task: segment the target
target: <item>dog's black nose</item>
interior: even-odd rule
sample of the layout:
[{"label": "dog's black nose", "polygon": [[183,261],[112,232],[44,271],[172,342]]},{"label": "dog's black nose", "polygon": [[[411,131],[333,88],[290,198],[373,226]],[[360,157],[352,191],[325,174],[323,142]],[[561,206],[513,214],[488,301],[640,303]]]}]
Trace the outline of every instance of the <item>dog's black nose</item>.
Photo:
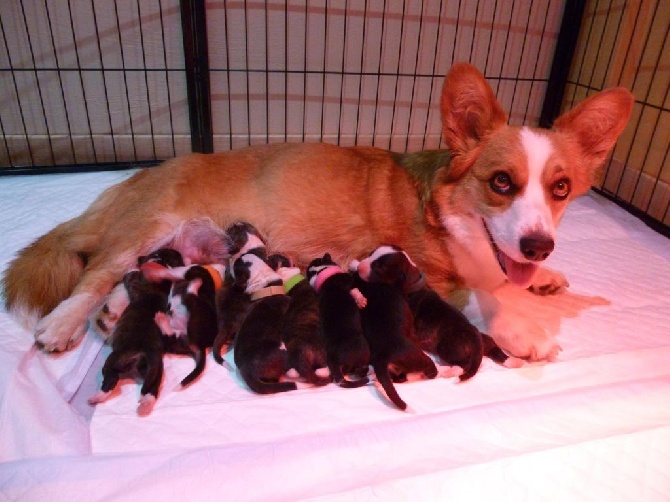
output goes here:
[{"label": "dog's black nose", "polygon": [[546,259],[554,249],[554,240],[543,234],[531,234],[520,239],[520,248],[523,256],[532,261],[541,261]]}]

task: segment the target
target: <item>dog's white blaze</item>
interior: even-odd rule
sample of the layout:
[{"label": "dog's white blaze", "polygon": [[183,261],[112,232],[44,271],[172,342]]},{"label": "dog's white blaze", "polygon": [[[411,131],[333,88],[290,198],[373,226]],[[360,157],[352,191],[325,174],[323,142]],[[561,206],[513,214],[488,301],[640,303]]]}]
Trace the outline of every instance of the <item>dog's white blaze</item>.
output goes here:
[{"label": "dog's white blaze", "polygon": [[553,151],[550,139],[527,128],[522,128],[520,132],[521,143],[526,155],[528,175],[528,181],[520,194],[504,212],[493,217],[487,222],[497,244],[506,254],[515,260],[521,262],[527,261],[520,252],[519,242],[522,237],[531,232],[543,233],[551,238],[555,238],[552,214],[545,197],[544,187],[542,183],[542,174]]}]

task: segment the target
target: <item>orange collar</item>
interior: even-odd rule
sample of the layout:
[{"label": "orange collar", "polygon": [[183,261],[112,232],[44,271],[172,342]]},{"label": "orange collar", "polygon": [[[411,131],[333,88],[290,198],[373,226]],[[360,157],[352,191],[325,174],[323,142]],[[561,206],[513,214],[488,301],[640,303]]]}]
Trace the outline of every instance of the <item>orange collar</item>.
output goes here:
[{"label": "orange collar", "polygon": [[223,283],[221,275],[216,268],[210,265],[201,265],[204,269],[208,271],[208,272],[212,278],[214,283],[215,291],[221,288]]}]

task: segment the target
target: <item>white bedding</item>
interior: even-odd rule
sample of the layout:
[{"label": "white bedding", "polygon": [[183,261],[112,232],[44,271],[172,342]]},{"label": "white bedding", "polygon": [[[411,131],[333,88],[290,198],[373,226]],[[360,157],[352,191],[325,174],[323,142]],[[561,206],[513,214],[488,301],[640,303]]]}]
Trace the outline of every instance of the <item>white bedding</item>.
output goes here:
[{"label": "white bedding", "polygon": [[[406,414],[386,405],[373,386],[345,391],[333,385],[272,396],[256,396],[245,389],[236,376],[210,359],[203,378],[183,391],[172,390],[193,365],[189,358],[167,357],[164,385],[153,413],[144,419],[136,415],[139,385],[126,380],[118,396],[92,410],[84,401],[100,384],[100,367],[108,350],[91,332],[74,352],[55,357],[31,349],[31,337],[1,309],[0,313],[0,499],[21,500],[183,499],[268,500],[371,500],[523,499],[666,500],[670,497],[670,242],[613,204],[593,194],[571,204],[560,227],[558,245],[547,264],[566,273],[571,285],[567,293],[547,298],[509,288],[507,293],[557,335],[563,350],[556,362],[506,369],[488,361],[470,382],[442,379],[398,385],[398,391],[411,408]],[[130,175],[126,172],[0,178],[0,270],[4,269],[15,252],[57,223],[80,213],[104,188]]]}]

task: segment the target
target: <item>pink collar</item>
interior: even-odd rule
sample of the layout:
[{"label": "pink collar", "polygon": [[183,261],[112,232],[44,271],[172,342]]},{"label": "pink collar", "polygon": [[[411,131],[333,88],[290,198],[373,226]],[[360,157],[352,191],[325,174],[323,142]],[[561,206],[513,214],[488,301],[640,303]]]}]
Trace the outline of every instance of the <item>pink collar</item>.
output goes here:
[{"label": "pink collar", "polygon": [[326,280],[334,275],[339,273],[343,273],[342,268],[336,265],[331,265],[333,266],[329,266],[318,273],[315,279],[314,284],[314,289],[318,292],[323,284]]}]

